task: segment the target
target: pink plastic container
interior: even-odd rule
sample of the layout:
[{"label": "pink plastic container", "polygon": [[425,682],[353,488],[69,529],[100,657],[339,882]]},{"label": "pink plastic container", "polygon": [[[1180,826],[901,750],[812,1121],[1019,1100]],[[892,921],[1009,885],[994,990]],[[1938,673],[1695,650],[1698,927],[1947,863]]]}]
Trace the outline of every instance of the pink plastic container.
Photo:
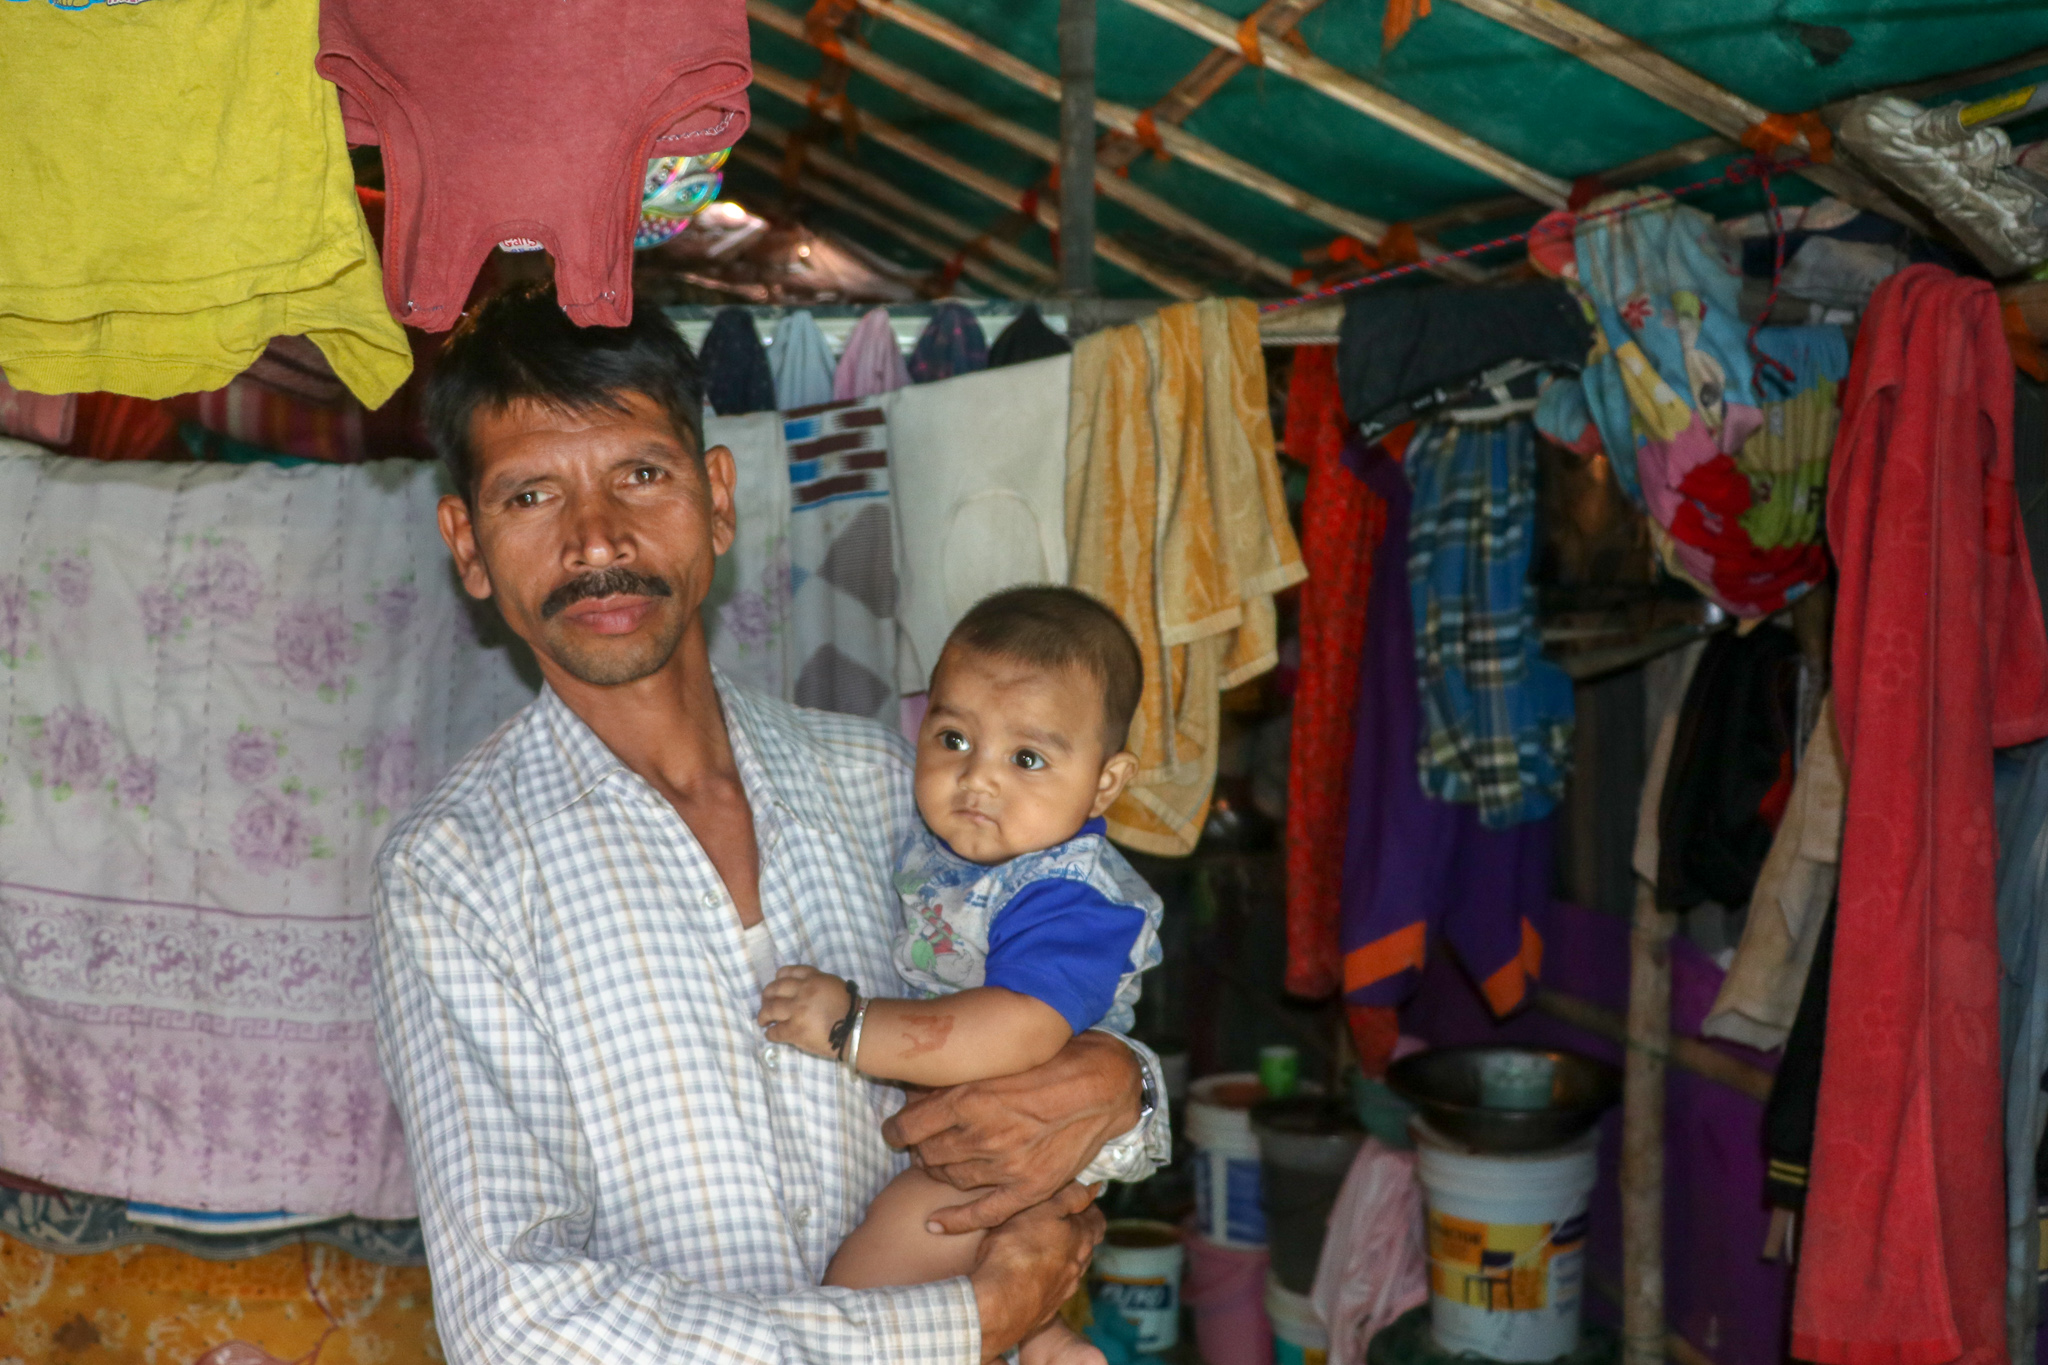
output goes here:
[{"label": "pink plastic container", "polygon": [[1221,1246],[1198,1235],[1192,1218],[1184,1225],[1186,1261],[1182,1289],[1183,1301],[1193,1312],[1196,1343],[1206,1365],[1274,1365],[1273,1333],[1264,1304],[1269,1257],[1266,1249],[1246,1250]]}]

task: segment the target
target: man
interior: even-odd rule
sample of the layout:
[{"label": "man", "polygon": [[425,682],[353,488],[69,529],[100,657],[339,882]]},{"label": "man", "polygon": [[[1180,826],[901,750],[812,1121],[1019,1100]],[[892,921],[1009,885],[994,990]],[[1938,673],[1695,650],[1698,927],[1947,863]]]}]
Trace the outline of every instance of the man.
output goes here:
[{"label": "man", "polygon": [[[470,756],[394,831],[379,858],[377,1009],[382,1060],[406,1130],[447,1356],[457,1362],[797,1361],[964,1362],[993,1359],[1045,1320],[1076,1284],[1102,1228],[1089,1191],[1071,1182],[1104,1142],[1142,1122],[1156,1160],[1164,1156],[1165,1127],[1149,1104],[1156,1062],[1111,1035],[1083,1034],[1038,1072],[924,1096],[890,1117],[901,1095],[763,1036],[755,1021],[763,970],[801,961],[886,991],[897,907],[889,859],[914,815],[907,744],[870,722],[796,709],[730,686],[711,671],[698,609],[734,533],[732,454],[702,447],[700,380],[688,346],[652,307],[621,329],[573,327],[548,287],[494,297],[453,334],[429,387],[428,425],[459,490],[440,504],[440,525],[464,585],[532,646],[547,686],[537,701]],[[917,1146],[926,1168],[979,1197],[941,1216],[951,1230],[993,1227],[970,1279],[868,1292],[816,1287],[830,1255],[902,1162],[883,1141]]]}]

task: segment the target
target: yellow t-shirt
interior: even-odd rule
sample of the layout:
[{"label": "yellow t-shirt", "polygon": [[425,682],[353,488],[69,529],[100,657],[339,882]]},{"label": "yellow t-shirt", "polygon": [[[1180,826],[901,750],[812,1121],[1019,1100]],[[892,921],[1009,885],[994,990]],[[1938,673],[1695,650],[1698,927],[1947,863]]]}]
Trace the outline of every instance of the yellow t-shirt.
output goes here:
[{"label": "yellow t-shirt", "polygon": [[250,364],[274,335],[305,334],[319,346],[343,381],[369,407],[383,403],[411,371],[411,349],[385,304],[375,250],[354,191],[335,89],[315,73],[319,0],[172,0],[64,11],[42,0],[0,0],[0,369],[16,387],[38,392],[107,391],[149,398],[221,387]]}]

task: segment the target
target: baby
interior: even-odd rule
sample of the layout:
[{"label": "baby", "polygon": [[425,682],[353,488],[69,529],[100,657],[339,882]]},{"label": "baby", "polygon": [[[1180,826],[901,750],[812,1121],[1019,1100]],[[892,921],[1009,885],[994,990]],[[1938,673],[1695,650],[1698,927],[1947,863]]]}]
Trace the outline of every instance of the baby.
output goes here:
[{"label": "baby", "polygon": [[[784,966],[764,991],[760,1020],[769,1039],[842,1061],[871,1077],[931,1088],[1020,1073],[1050,1060],[1078,1032],[1097,1025],[1129,1030],[1141,972],[1158,963],[1159,899],[1105,838],[1102,818],[1136,770],[1136,759],[1123,748],[1142,682],[1141,656],[1129,632],[1111,611],[1079,591],[1047,586],[1006,590],[977,603],[953,630],[934,671],[917,749],[914,796],[924,822],[898,853],[896,880],[905,911],[894,963],[918,999],[854,998],[847,982],[808,966]],[[946,1235],[926,1230],[929,1215],[968,1197],[913,1166],[883,1190],[827,1268],[826,1284],[858,1288],[924,1283],[970,1272],[982,1234]],[[1022,1344],[1024,1365],[1100,1363],[1100,1354],[1056,1319]],[[1130,1136],[1113,1141],[1079,1177],[1084,1184],[1142,1173],[1143,1152]]]}]

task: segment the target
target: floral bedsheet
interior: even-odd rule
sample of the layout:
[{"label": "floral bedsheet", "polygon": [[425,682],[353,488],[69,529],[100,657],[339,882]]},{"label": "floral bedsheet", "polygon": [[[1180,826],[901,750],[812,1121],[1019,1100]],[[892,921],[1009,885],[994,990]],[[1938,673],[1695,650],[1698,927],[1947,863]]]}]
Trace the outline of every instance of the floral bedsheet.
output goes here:
[{"label": "floral bedsheet", "polygon": [[377,1070],[370,1004],[372,858],[393,818],[455,760],[533,697],[531,662],[516,657],[495,617],[460,593],[434,524],[438,469],[404,460],[343,467],[108,464],[54,457],[23,443],[0,440],[0,1166],[73,1188],[188,1207],[407,1217],[414,1209],[399,1127]]}]

